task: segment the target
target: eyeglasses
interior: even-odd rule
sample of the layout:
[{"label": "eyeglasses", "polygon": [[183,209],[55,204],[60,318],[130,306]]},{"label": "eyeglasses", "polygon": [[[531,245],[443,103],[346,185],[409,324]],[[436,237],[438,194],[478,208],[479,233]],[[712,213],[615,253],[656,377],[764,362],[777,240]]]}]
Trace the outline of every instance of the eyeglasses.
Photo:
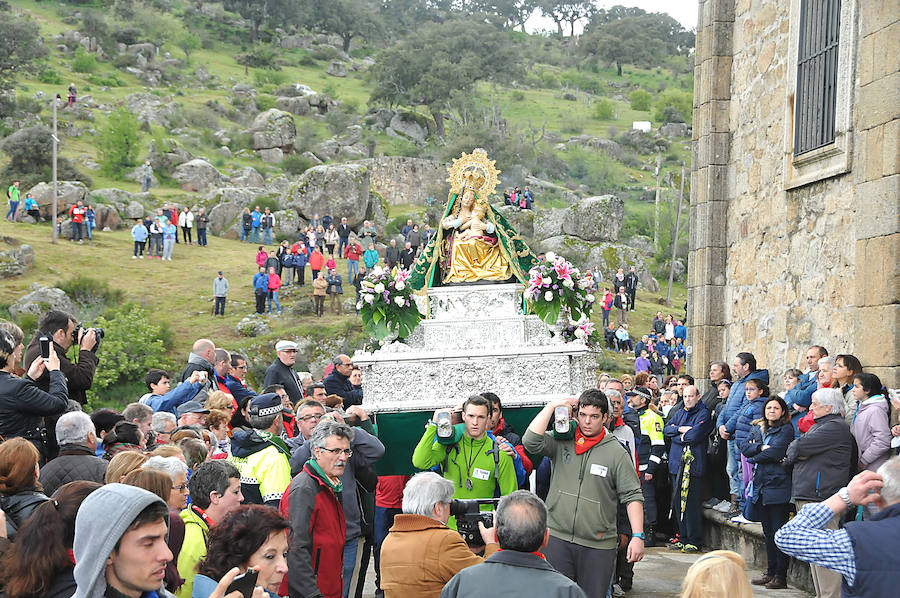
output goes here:
[{"label": "eyeglasses", "polygon": [[326,451],[335,455],[342,454],[348,457],[352,456],[352,449],[348,449],[332,448],[321,447],[321,451],[322,450]]},{"label": "eyeglasses", "polygon": [[239,365],[241,366],[236,366],[235,369],[243,370],[247,370],[249,366],[245,365]]},{"label": "eyeglasses", "polygon": [[290,353],[297,353],[297,350],[295,349],[286,349],[281,351],[281,352]]},{"label": "eyeglasses", "polygon": [[172,489],[180,492],[184,492],[188,487],[188,485],[189,484],[185,483],[177,486],[173,486]]},{"label": "eyeglasses", "polygon": [[307,415],[299,418],[300,420],[305,421],[309,421],[313,420],[318,421],[322,419],[323,415]]}]

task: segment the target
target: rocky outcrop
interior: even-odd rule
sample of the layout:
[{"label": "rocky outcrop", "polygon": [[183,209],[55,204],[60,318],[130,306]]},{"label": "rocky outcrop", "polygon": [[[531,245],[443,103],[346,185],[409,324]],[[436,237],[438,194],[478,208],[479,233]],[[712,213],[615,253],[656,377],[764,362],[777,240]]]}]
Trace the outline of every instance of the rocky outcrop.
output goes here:
[{"label": "rocky outcrop", "polygon": [[347,69],[346,64],[342,61],[332,61],[326,71],[327,74],[336,77],[342,78],[347,76]]},{"label": "rocky outcrop", "polygon": [[588,241],[617,241],[624,216],[624,202],[614,195],[604,195],[585,198],[565,209],[564,208],[563,227],[564,232]]},{"label": "rocky outcrop", "polygon": [[243,318],[235,327],[235,331],[238,335],[246,337],[252,337],[265,336],[272,333],[265,316],[257,314],[252,314]]},{"label": "rocky outcrop", "polygon": [[660,127],[659,131],[660,135],[670,138],[681,138],[690,136],[690,126],[686,123],[669,123]]},{"label": "rocky outcrop", "polygon": [[113,205],[106,205],[100,204],[94,206],[96,221],[96,228],[101,231],[106,229],[115,230],[121,227],[122,223],[122,218],[117,208]]},{"label": "rocky outcrop", "polygon": [[493,206],[495,210],[502,214],[513,228],[525,239],[531,239],[535,237],[535,214],[534,210],[522,210],[517,207],[496,202]]},{"label": "rocky outcrop", "polygon": [[440,162],[426,159],[395,156],[386,156],[358,161],[368,167],[372,189],[379,193],[390,205],[403,205],[407,204],[424,205],[427,194],[426,189],[436,181],[442,181],[446,176],[446,165]]},{"label": "rocky outcrop", "polygon": [[310,104],[306,97],[294,97],[283,96],[275,98],[275,104],[278,109],[296,115],[302,116],[308,114],[310,110]]},{"label": "rocky outcrop", "polygon": [[76,306],[68,296],[61,289],[54,287],[45,287],[36,283],[31,286],[31,291],[11,305],[8,310],[14,320],[18,320],[24,315],[40,316],[50,310],[59,310],[72,314],[76,312]]},{"label": "rocky outcrop", "polygon": [[197,158],[179,165],[175,169],[173,177],[180,185],[183,190],[191,192],[204,192],[214,187],[221,186],[228,179],[211,164],[205,160]]},{"label": "rocky outcrop", "polygon": [[426,119],[410,113],[395,113],[384,131],[390,136],[399,138],[421,144],[426,141],[429,132]]},{"label": "rocky outcrop", "polygon": [[293,116],[287,112],[273,108],[257,115],[250,129],[253,139],[253,150],[260,150],[279,149],[284,153],[292,153],[296,136],[296,128]]},{"label": "rocky outcrop", "polygon": [[563,235],[536,240],[533,250],[546,253],[551,251],[566,258],[582,271],[599,265],[605,281],[611,280],[618,268],[627,268],[634,265],[640,282],[645,289],[654,292],[658,291],[659,285],[646,268],[642,254],[632,248],[620,244],[605,242],[592,242],[583,240],[573,236]]},{"label": "rocky outcrop", "polygon": [[170,96],[159,96],[148,93],[133,93],[126,97],[125,104],[129,111],[133,112],[141,123],[145,123],[149,125],[159,125],[167,129],[171,126],[173,118],[177,111],[177,106]]},{"label": "rocky outcrop", "polygon": [[258,171],[251,167],[244,167],[231,174],[230,179],[231,186],[238,187],[245,187],[260,188],[265,187],[265,180],[261,174]]},{"label": "rocky outcrop", "polygon": [[362,164],[356,163],[315,166],[304,172],[282,197],[282,205],[296,210],[302,217],[309,219],[315,214],[329,213],[337,217],[347,217],[352,228],[360,226],[365,218],[371,198],[369,192],[370,180],[368,168]]},{"label": "rocky outcrop", "polygon": [[[34,267],[35,263],[35,253],[33,249],[30,245],[24,244],[16,247],[11,247],[8,249],[0,250],[0,278],[10,278],[23,275],[28,270]],[[4,243],[1,247],[7,244]]]},{"label": "rocky outcrop", "polygon": [[[79,200],[86,200],[88,192],[86,185],[80,181],[57,181],[57,215],[66,213],[70,206]],[[42,183],[37,184],[28,191],[38,203],[42,218],[50,218],[52,210],[53,187],[52,183]]]}]

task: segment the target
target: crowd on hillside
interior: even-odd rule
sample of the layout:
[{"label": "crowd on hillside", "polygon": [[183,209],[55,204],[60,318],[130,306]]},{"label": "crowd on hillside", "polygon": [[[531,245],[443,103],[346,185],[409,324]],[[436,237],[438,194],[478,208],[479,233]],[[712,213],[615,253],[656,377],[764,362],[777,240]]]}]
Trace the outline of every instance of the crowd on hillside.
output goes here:
[{"label": "crowd on hillside", "polygon": [[[422,473],[377,475],[376,463],[409,459],[406,441],[382,436],[363,404],[362,373],[347,355],[335,355],[321,379],[296,369],[298,346],[290,340],[279,341],[257,389],[248,384],[248,359],[198,338],[179,373],[150,368],[143,379],[147,391],[121,409],[101,408],[85,414],[86,397],[103,360],[96,330],[81,328],[71,314],[45,312],[32,340],[11,322],[0,323],[0,584],[7,597],[220,597],[238,573],[253,572],[252,597],[360,596],[370,560],[374,558],[378,596],[482,596],[486,587],[501,586],[517,595],[576,596],[622,595],[634,586],[633,563],[642,560],[645,546],[670,536],[668,548],[688,553],[699,552],[703,541],[703,507],[724,511],[737,524],[762,521],[769,560],[766,574],[751,583],[786,588],[787,554],[812,562],[818,596],[837,596],[842,578],[849,595],[872,596],[898,582],[896,552],[876,550],[900,530],[899,398],[889,399],[879,379],[849,353],[831,357],[817,345],[807,352],[808,372],[786,371],[779,393],[751,353],[739,352],[731,363],[712,362],[705,393],[685,373],[664,382],[644,371],[617,379],[604,374],[577,398],[556,400],[545,406],[524,430],[515,430],[504,417],[501,398],[489,391],[469,397],[455,410],[437,410],[427,422],[409,463]],[[498,498],[492,526],[453,500]],[[686,576],[684,596],[725,596],[702,587],[700,566]],[[739,575],[730,595],[740,595],[749,580]]]},{"label": "crowd on hillside", "polygon": [[535,197],[529,186],[525,185],[524,191],[518,186],[513,187],[512,189],[508,188],[504,189],[503,198],[504,205],[510,205],[522,209],[534,210]]}]

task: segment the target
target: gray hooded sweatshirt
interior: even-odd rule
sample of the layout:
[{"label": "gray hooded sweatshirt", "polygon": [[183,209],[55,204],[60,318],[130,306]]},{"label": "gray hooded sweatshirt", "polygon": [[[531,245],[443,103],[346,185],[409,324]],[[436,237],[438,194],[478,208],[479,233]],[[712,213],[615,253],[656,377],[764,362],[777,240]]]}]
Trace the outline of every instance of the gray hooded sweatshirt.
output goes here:
[{"label": "gray hooded sweatshirt", "polygon": [[[83,501],[76,516],[74,545],[73,549],[75,562],[74,575],[77,588],[73,598],[103,598],[107,588],[105,573],[107,560],[117,543],[144,508],[155,502],[165,505],[164,501],[154,494],[138,487],[114,483],[103,486],[92,493]],[[160,598],[170,598],[171,594],[161,589],[158,593]]]}]

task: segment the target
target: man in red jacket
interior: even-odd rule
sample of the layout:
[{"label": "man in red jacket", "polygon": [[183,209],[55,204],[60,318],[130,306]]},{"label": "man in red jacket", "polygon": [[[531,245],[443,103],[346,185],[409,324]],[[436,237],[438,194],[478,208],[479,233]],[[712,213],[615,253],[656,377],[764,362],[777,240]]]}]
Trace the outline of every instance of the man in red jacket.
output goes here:
[{"label": "man in red jacket", "polygon": [[[291,598],[339,598],[343,595],[342,572],[346,525],[342,505],[343,488],[341,478],[351,454],[350,444],[354,431],[345,424],[326,420],[317,425],[309,439],[312,456],[292,482],[281,500],[280,511],[291,521],[291,537],[288,558],[287,592]],[[347,488],[346,492],[355,493],[355,488]]]},{"label": "man in red jacket", "polygon": [[344,252],[344,256],[348,261],[348,280],[352,281],[358,272],[359,260],[364,253],[361,246],[355,237],[353,238],[346,247]]}]

